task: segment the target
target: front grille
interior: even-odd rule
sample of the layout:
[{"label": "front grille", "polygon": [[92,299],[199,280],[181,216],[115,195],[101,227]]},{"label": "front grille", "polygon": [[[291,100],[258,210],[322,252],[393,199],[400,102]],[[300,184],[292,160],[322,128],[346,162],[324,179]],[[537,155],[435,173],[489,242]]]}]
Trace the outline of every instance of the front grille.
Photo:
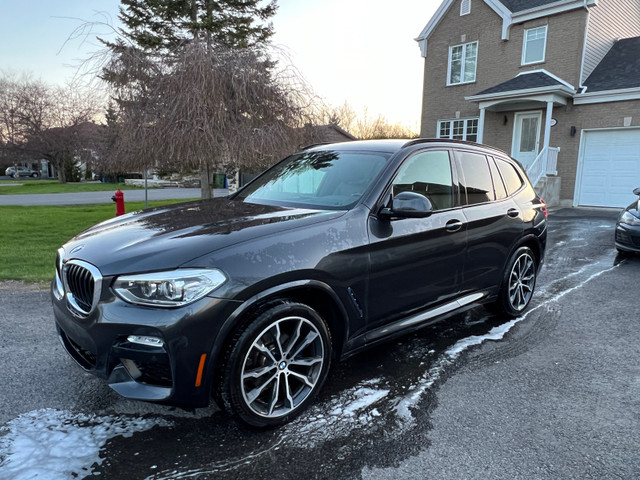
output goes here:
[{"label": "front grille", "polygon": [[90,270],[80,265],[71,263],[67,265],[65,273],[67,286],[70,293],[71,293],[82,313],[89,313],[92,308],[95,289],[95,283],[94,278]]},{"label": "front grille", "polygon": [[100,270],[93,265],[83,261],[74,259],[65,263],[62,269],[63,273],[63,285],[69,311],[77,317],[84,318],[90,315],[96,307],[101,295],[101,287],[103,278]]}]

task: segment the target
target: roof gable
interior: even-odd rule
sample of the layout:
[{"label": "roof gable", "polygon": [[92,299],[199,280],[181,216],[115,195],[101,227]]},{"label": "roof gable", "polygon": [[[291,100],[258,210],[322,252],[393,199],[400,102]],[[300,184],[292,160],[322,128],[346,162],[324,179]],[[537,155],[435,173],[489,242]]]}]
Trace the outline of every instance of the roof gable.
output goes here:
[{"label": "roof gable", "polygon": [[[514,24],[531,20],[542,17],[597,4],[597,0],[482,0],[503,19],[501,36],[502,40],[508,40],[510,28]],[[428,38],[443,18],[455,0],[443,0],[438,9],[416,39],[420,47],[422,56],[426,58]]]}]

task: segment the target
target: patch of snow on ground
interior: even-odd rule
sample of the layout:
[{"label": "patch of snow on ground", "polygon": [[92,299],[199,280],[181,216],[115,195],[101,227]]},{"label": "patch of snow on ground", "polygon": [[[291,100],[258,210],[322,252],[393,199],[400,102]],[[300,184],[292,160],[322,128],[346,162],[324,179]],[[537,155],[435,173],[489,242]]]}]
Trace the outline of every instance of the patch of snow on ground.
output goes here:
[{"label": "patch of snow on ground", "polygon": [[332,398],[330,402],[326,402],[311,407],[310,411],[287,426],[284,434],[285,438],[289,437],[295,440],[299,447],[312,448],[325,441],[348,436],[357,426],[365,426],[376,417],[380,415],[379,411],[371,407],[390,394],[388,389],[374,388],[382,380],[377,378],[361,382],[355,386],[343,392],[339,396]]},{"label": "patch of snow on ground", "polygon": [[78,414],[52,409],[42,409],[26,413],[7,423],[0,431],[4,434],[0,439],[0,477],[4,480],[65,480],[83,477],[90,474],[92,464],[102,464],[99,454],[100,449],[108,440],[117,436],[129,437],[138,432],[148,430],[156,426],[169,426],[170,422],[160,419],[148,419]]}]

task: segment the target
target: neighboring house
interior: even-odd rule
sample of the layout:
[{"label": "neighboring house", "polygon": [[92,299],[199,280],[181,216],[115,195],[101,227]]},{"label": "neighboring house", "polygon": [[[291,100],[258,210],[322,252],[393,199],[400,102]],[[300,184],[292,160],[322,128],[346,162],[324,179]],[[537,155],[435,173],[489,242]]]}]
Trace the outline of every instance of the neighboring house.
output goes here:
[{"label": "neighboring house", "polygon": [[356,137],[351,134],[347,131],[336,125],[332,124],[325,125],[316,125],[312,127],[312,131],[307,135],[312,141],[320,143],[337,143],[356,140]]},{"label": "neighboring house", "polygon": [[632,189],[640,186],[640,0],[444,0],[417,40],[425,61],[421,135],[427,137],[454,138],[489,144],[505,150],[523,164],[537,189],[551,204],[619,207],[626,206],[633,198]]}]

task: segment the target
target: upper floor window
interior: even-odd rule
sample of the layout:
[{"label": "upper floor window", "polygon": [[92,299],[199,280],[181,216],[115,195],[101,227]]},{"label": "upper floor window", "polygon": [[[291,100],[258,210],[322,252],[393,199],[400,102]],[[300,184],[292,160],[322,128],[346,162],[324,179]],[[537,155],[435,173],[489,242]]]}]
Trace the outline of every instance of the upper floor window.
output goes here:
[{"label": "upper floor window", "polygon": [[448,85],[474,82],[476,78],[477,55],[478,45],[478,41],[450,47],[449,52],[448,77]]},{"label": "upper floor window", "polygon": [[438,129],[437,138],[447,138],[459,140],[477,141],[478,127],[478,118],[471,118],[467,119],[443,120],[438,121]]},{"label": "upper floor window", "polygon": [[461,0],[460,9],[460,16],[463,16],[469,14],[471,9],[471,0]]},{"label": "upper floor window", "polygon": [[523,65],[542,62],[545,60],[545,55],[547,31],[547,25],[525,30],[523,42],[522,61]]}]

